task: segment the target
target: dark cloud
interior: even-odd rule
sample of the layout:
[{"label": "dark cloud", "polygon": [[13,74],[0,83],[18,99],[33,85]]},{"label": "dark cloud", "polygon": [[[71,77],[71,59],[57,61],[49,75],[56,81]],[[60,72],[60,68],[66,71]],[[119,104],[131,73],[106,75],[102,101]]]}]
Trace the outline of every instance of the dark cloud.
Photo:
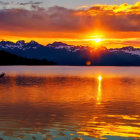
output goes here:
[{"label": "dark cloud", "polygon": [[19,3],[19,5],[27,6],[25,5],[39,5],[43,3],[41,2],[37,2],[29,1],[31,2]]},{"label": "dark cloud", "polygon": [[42,9],[34,10],[13,9],[1,10],[0,11],[0,29],[15,31],[20,30],[33,30],[54,31],[68,31],[75,30],[79,29],[79,25],[81,25],[81,23],[78,17],[74,15],[74,11],[73,10],[69,10],[62,7],[53,7],[51,8],[50,8],[46,11]]},{"label": "dark cloud", "polygon": [[36,2],[30,1],[28,2],[24,2],[26,3],[21,2],[23,3],[18,3],[18,5],[23,6],[24,6],[24,7],[29,5],[29,7],[30,5],[32,9],[37,9],[35,10],[39,9],[43,9],[40,7],[40,4],[42,4],[42,2]]},{"label": "dark cloud", "polygon": [[140,31],[140,15],[134,14],[132,15],[109,15],[101,16],[100,18],[100,22],[102,25],[103,23],[105,27],[112,30],[117,31]]}]

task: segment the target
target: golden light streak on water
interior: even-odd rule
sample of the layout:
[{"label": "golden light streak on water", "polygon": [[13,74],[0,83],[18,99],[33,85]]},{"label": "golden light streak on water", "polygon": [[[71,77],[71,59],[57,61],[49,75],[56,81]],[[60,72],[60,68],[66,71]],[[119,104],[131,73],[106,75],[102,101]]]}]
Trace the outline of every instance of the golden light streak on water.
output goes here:
[{"label": "golden light streak on water", "polygon": [[98,90],[97,97],[96,101],[97,99],[97,104],[101,104],[101,99],[102,93],[101,88],[102,76],[100,74],[98,77]]}]

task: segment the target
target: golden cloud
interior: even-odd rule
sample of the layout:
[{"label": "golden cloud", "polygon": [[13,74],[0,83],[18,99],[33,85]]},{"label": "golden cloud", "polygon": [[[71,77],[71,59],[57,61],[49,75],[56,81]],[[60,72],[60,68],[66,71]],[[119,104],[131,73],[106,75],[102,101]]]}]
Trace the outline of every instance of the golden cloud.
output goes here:
[{"label": "golden cloud", "polygon": [[[134,5],[130,5],[126,3],[119,5],[94,5],[89,8],[90,9],[78,11],[77,14],[82,15],[88,15],[92,16],[99,15],[126,15],[130,14],[128,15],[135,14],[140,14],[140,2],[135,3]],[[84,8],[86,7],[87,9],[87,6],[81,6],[82,8],[85,7]]]}]

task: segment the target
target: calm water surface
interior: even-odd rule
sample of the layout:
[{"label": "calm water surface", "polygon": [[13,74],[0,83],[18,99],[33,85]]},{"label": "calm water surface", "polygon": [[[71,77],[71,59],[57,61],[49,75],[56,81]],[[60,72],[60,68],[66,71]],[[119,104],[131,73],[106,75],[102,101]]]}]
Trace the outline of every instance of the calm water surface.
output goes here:
[{"label": "calm water surface", "polygon": [[0,140],[96,140],[100,139],[117,140],[140,140],[140,67],[64,67],[62,66],[58,67],[54,66],[50,67],[12,66],[0,66],[0,73],[5,71],[6,76],[0,79]]}]

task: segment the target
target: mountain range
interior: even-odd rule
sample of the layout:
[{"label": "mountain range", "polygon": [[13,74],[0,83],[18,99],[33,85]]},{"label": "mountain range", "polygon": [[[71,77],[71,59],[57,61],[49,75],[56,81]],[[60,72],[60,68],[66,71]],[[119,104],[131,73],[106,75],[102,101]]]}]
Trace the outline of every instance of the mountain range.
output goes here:
[{"label": "mountain range", "polygon": [[30,59],[37,59],[41,60],[43,59],[54,62],[58,65],[95,65],[100,66],[98,65],[105,66],[140,66],[140,49],[138,48],[134,48],[133,46],[129,46],[121,48],[118,48],[108,49],[105,47],[101,47],[97,48],[85,46],[78,46],[68,45],[64,43],[60,42],[55,42],[51,44],[46,45],[42,45],[34,41],[29,42],[25,43],[25,41],[17,41],[16,43],[8,41],[1,41],[0,44],[0,49],[1,51],[5,51],[12,54],[16,54],[18,56]]}]

